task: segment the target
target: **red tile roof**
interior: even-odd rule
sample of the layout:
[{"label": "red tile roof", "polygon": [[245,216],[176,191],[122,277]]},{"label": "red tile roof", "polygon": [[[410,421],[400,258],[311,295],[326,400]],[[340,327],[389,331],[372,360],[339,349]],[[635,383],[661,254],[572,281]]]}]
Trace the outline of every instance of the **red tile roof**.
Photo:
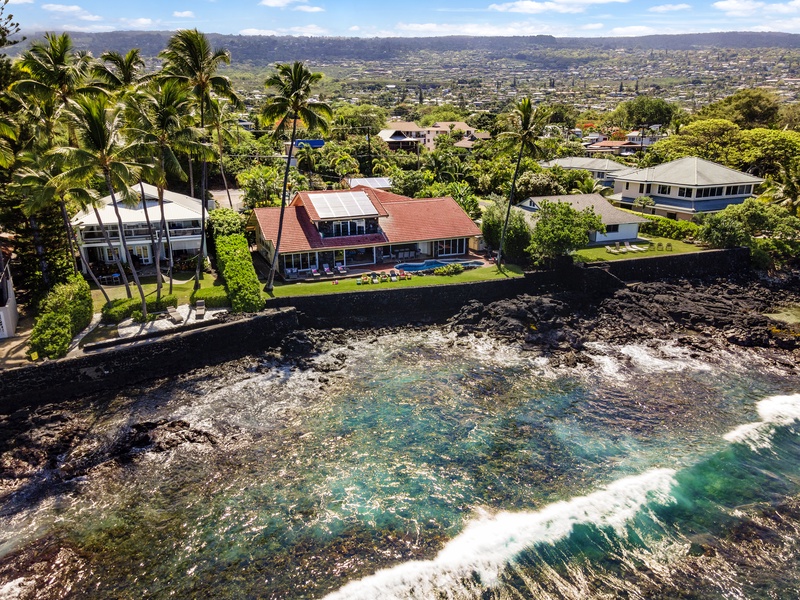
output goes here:
[{"label": "red tile roof", "polygon": [[409,242],[476,236],[480,235],[480,230],[458,204],[450,197],[425,199],[409,199],[405,202],[397,201],[388,204],[389,217],[380,221],[381,226],[390,242],[394,244]]},{"label": "red tile roof", "polygon": [[[369,190],[375,194],[368,194],[386,216],[378,221],[383,233],[358,236],[334,237],[322,238],[309,215],[310,201],[307,206],[303,201],[303,192],[299,192],[285,211],[283,233],[280,250],[284,253],[313,251],[331,248],[374,246],[464,237],[480,236],[480,230],[451,197],[422,199],[412,199],[377,190]],[[274,243],[277,233],[280,211],[279,207],[255,208],[254,214],[264,238]],[[381,205],[381,200],[386,202],[386,206]]]}]

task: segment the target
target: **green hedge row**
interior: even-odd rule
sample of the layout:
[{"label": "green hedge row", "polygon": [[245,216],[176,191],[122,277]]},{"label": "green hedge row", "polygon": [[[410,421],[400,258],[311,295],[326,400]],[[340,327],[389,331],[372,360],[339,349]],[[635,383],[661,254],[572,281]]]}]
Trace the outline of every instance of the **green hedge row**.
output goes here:
[{"label": "green hedge row", "polygon": [[248,244],[244,235],[236,234],[227,236],[220,236],[216,238],[216,247],[217,267],[224,280],[233,313],[250,312],[257,312],[263,309],[264,305],[257,275],[253,266]]},{"label": "green hedge row", "polygon": [[[104,322],[111,323],[118,323],[127,318],[132,316],[134,312],[141,310],[141,301],[137,298],[113,300],[102,308],[102,318]],[[161,301],[157,302],[155,297],[147,299],[147,306],[148,312],[164,310],[169,306],[177,307],[177,295],[166,295],[161,297]]]},{"label": "green hedge row", "polygon": [[207,308],[222,308],[230,306],[230,301],[227,293],[224,287],[220,286],[214,286],[216,287],[204,288],[193,291],[191,295],[190,300],[193,305],[196,305],[197,300],[204,300]]},{"label": "green hedge row", "polygon": [[649,215],[638,213],[633,213],[648,219],[649,223],[641,223],[639,231],[642,233],[678,240],[697,237],[701,227],[690,221],[679,221],[655,215]]},{"label": "green hedge row", "polygon": [[72,338],[78,334],[90,324],[93,312],[93,302],[89,285],[83,277],[73,275],[68,282],[56,285],[40,304],[38,317],[31,332],[29,354],[35,352],[41,357],[57,358],[65,356]]}]

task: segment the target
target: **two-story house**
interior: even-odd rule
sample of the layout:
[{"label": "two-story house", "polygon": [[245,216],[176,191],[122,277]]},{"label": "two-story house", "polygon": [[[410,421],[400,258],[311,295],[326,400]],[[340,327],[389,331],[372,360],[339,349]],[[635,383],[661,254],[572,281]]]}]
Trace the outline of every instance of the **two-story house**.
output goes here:
[{"label": "two-story house", "polygon": [[[93,209],[80,212],[71,221],[77,235],[79,250],[84,263],[112,264],[115,260],[114,253],[121,256],[123,263],[125,258],[122,254],[118,223],[111,198],[107,196],[101,200],[102,206],[97,209],[100,221]],[[198,199],[165,190],[164,195],[164,207],[169,236],[169,242],[165,231],[162,237],[163,248],[161,255],[165,260],[171,246],[173,257],[195,256],[199,253],[201,242],[201,205]],[[139,185],[131,189],[140,199],[136,205],[124,205],[118,195],[117,201],[127,244],[132,255],[143,265],[154,264],[155,250],[147,224],[148,217],[157,243],[160,229],[160,211],[156,187],[148,184],[143,184],[146,202],[142,203]],[[108,247],[103,234],[103,228],[109,233],[114,249]]]},{"label": "two-story house", "polygon": [[425,144],[425,130],[413,122],[402,122],[398,121],[389,123],[386,128],[381,130],[378,135],[382,140],[386,142],[390,150],[394,151],[398,150],[417,151],[419,144]]},{"label": "two-story house", "polygon": [[[471,241],[480,236],[480,230],[458,204],[451,197],[414,199],[359,185],[347,191],[305,191],[296,193],[285,210],[278,269],[283,275],[289,269],[303,277],[327,264],[331,267],[338,264],[347,267],[364,267],[386,261],[436,257],[453,257],[468,253]],[[258,250],[269,263],[273,260],[280,214],[280,207],[255,208],[247,228],[255,231]]]},{"label": "two-story house", "polygon": [[732,204],[739,204],[753,195],[756,187],[764,180],[697,157],[687,157],[652,167],[632,170],[615,175],[614,194],[609,198],[624,208],[633,208],[639,196],[649,196],[655,203],[648,209],[650,213],[674,219],[690,220],[697,213],[719,211]]}]

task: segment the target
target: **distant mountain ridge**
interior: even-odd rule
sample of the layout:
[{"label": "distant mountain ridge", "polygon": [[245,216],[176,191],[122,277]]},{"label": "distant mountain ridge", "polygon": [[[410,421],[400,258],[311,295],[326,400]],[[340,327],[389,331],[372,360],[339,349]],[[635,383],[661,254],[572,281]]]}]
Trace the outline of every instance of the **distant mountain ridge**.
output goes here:
[{"label": "distant mountain ridge", "polygon": [[[206,34],[213,45],[230,49],[234,60],[257,64],[269,64],[294,60],[321,62],[352,60],[395,60],[416,52],[484,51],[512,57],[519,54],[546,49],[582,49],[695,50],[703,48],[780,48],[793,49],[800,48],[800,34],[773,32],[721,32],[708,33],[607,38],[559,38],[545,35],[535,36],[491,37],[458,36],[405,38],[360,38],[227,35],[211,33]],[[133,47],[140,48],[144,57],[155,57],[166,45],[173,31],[115,31],[98,33],[70,32],[76,48],[90,51],[96,56],[105,51],[125,52]],[[12,56],[26,48],[31,40],[42,38],[43,32],[26,33],[29,40],[5,50]]]}]

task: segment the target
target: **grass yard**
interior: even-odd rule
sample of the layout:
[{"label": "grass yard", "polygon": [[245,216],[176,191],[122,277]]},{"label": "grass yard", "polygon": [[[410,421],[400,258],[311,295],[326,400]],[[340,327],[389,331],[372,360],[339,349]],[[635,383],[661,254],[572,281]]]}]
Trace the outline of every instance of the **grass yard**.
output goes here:
[{"label": "grass yard", "polygon": [[[283,297],[363,291],[371,291],[401,287],[417,287],[483,281],[498,280],[523,276],[522,269],[514,265],[505,265],[503,272],[494,265],[469,269],[460,274],[451,276],[420,275],[413,275],[411,279],[401,280],[376,284],[357,284],[358,278],[327,278],[319,281],[288,284],[276,283],[272,294],[263,293],[265,297]],[[334,286],[333,281],[339,281]]]},{"label": "grass yard", "polygon": [[[698,252],[705,250],[698,246],[680,241],[657,237],[647,237],[651,242],[647,251],[643,252],[632,252],[616,254],[608,252],[604,246],[583,249],[576,252],[574,256],[577,261],[590,262],[617,260],[632,258]],[[666,246],[667,242],[671,244],[673,249],[671,251],[665,250],[660,251],[656,250],[656,246],[659,242]],[[633,244],[641,247],[647,247],[646,244]],[[613,247],[613,243],[608,245]]]},{"label": "grass yard", "polygon": [[[178,297],[178,304],[189,304],[191,294],[194,288],[194,279],[193,274],[180,274],[173,282],[173,293]],[[155,296],[156,290],[156,276],[140,278],[146,297]],[[100,312],[105,303],[105,299],[99,289],[90,282],[95,312]],[[126,294],[124,284],[114,286],[103,286],[112,300],[125,298]],[[214,275],[204,273],[200,280],[201,288],[208,288],[221,284]],[[138,291],[131,278],[130,284],[133,297],[138,298]],[[169,283],[165,281],[162,287],[162,296],[169,293]]]}]

